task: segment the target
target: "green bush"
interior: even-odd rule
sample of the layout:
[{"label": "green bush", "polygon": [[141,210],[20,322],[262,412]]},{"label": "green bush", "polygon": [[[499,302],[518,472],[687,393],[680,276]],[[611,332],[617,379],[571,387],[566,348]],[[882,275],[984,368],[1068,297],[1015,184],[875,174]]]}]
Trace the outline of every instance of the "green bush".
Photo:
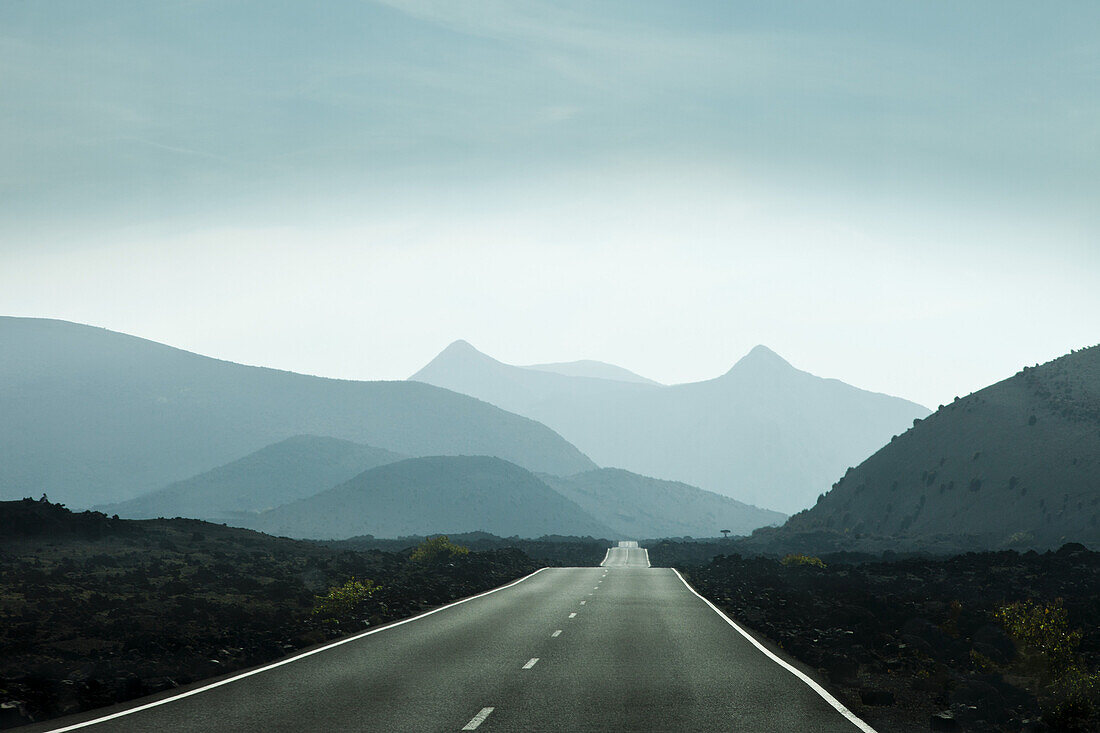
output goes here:
[{"label": "green bush", "polygon": [[369,579],[359,580],[353,577],[341,585],[331,587],[325,596],[315,596],[315,604],[312,614],[328,621],[337,621],[352,616],[376,592],[382,587]]},{"label": "green bush", "polygon": [[455,557],[469,554],[469,548],[452,543],[446,535],[440,535],[425,540],[413,550],[410,559],[417,562],[431,563],[451,559]]},{"label": "green bush", "polygon": [[810,556],[800,553],[792,553],[787,555],[780,560],[781,564],[785,566],[810,566],[823,569],[827,567],[825,563],[819,558],[814,556]]},{"label": "green bush", "polygon": [[1082,632],[1069,629],[1066,613],[1060,599],[1053,603],[1041,604],[1032,601],[1018,602],[1001,607],[993,614],[1017,644],[1024,659],[1038,673],[1052,678],[1058,676],[1074,663]]},{"label": "green bush", "polygon": [[1058,599],[1054,603],[1042,604],[1031,601],[1013,603],[1000,608],[993,614],[1018,646],[1020,657],[1015,665],[1018,672],[1035,680],[1042,709],[1048,723],[1061,730],[1087,730],[1094,715],[1100,710],[1100,675],[1087,669],[1077,654],[1083,636],[1080,630],[1070,629],[1063,603]]}]

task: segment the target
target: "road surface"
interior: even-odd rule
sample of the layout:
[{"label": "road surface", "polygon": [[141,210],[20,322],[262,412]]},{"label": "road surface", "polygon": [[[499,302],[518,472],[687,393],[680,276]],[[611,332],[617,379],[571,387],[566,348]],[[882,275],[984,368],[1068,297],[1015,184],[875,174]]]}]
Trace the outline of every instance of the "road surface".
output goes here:
[{"label": "road surface", "polygon": [[150,698],[24,730],[153,731],[485,731],[714,731],[843,733],[872,730],[757,646],[686,585],[673,569],[650,568],[646,550],[628,545],[610,549],[601,568],[546,568],[520,581],[398,625],[383,628],[213,686],[195,685],[186,696]]}]

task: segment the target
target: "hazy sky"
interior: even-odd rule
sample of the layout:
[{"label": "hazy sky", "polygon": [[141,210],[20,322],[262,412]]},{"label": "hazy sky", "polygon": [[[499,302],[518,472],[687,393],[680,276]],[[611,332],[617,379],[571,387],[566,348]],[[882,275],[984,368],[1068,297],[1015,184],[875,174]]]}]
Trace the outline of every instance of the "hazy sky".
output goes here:
[{"label": "hazy sky", "polygon": [[5,0],[0,6],[0,314],[61,318],[104,326],[231,360],[346,378],[404,378],[457,337],[513,364],[600,358],[668,383],[715,377],[758,342],[767,344],[800,368],[934,406],[1100,337],[1100,2],[649,2],[409,1],[357,2]]}]

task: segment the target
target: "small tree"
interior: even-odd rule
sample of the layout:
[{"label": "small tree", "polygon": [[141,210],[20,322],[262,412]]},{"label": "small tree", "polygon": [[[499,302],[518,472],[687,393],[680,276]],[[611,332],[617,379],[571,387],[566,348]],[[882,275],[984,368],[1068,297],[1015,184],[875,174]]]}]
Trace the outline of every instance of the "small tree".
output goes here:
[{"label": "small tree", "polygon": [[721,532],[726,539],[728,539],[731,532],[731,530],[727,529],[722,529]]}]

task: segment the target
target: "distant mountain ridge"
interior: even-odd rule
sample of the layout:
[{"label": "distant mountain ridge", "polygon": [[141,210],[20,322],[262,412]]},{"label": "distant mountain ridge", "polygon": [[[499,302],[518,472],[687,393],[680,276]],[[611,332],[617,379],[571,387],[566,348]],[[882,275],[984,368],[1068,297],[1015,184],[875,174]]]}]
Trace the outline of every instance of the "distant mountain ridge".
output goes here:
[{"label": "distant mountain ridge", "polygon": [[594,360],[578,360],[580,361],[529,365],[521,368],[556,373],[567,376],[606,379],[617,381],[655,385],[659,386],[659,383],[618,366]]},{"label": "distant mountain ridge", "polygon": [[224,464],[270,444],[298,434],[325,435],[367,444],[406,455],[491,454],[537,471],[566,475],[595,468],[595,464],[548,427],[475,399],[429,385],[410,382],[361,382],[320,378],[213,359],[117,332],[55,320],[0,317],[0,499],[47,495],[77,508],[127,499]]},{"label": "distant mountain ridge", "polygon": [[314,539],[343,539],[356,536],[395,537],[430,533],[482,531],[501,536],[535,537],[556,534],[610,538],[615,532],[524,469],[502,459],[482,456],[441,456],[409,459],[371,469],[338,486],[305,499],[265,512],[255,519],[252,527],[271,534]]},{"label": "distant mountain ridge", "polygon": [[650,538],[681,537],[717,537],[726,529],[734,535],[746,535],[760,527],[778,525],[787,518],[781,513],[747,505],[728,497],[681,483],[650,478],[619,469],[604,468],[567,477],[541,476],[550,486],[608,525],[621,537]]},{"label": "distant mountain ridge", "polygon": [[238,524],[242,514],[256,513],[310,496],[344,482],[368,469],[408,458],[404,455],[382,449],[329,437],[301,435],[265,447],[238,460],[191,478],[124,502],[96,507],[103,512],[136,519],[178,516],[232,524]]},{"label": "distant mountain ridge", "polygon": [[409,379],[426,382],[470,395],[547,424],[603,466],[617,466],[642,475],[691,484],[757,506],[792,512],[805,508],[847,466],[856,464],[929,410],[909,401],[855,388],[837,380],[820,378],[797,369],[765,346],[757,346],[719,378],[701,382],[669,386],[549,373],[503,364],[461,340],[451,345]]},{"label": "distant mountain ridge", "polygon": [[1056,547],[1068,541],[1100,546],[1100,346],[1093,346],[1029,369],[938,409],[843,476],[813,508],[790,519],[782,534],[829,532],[910,538],[938,535],[970,535],[984,547]]}]

